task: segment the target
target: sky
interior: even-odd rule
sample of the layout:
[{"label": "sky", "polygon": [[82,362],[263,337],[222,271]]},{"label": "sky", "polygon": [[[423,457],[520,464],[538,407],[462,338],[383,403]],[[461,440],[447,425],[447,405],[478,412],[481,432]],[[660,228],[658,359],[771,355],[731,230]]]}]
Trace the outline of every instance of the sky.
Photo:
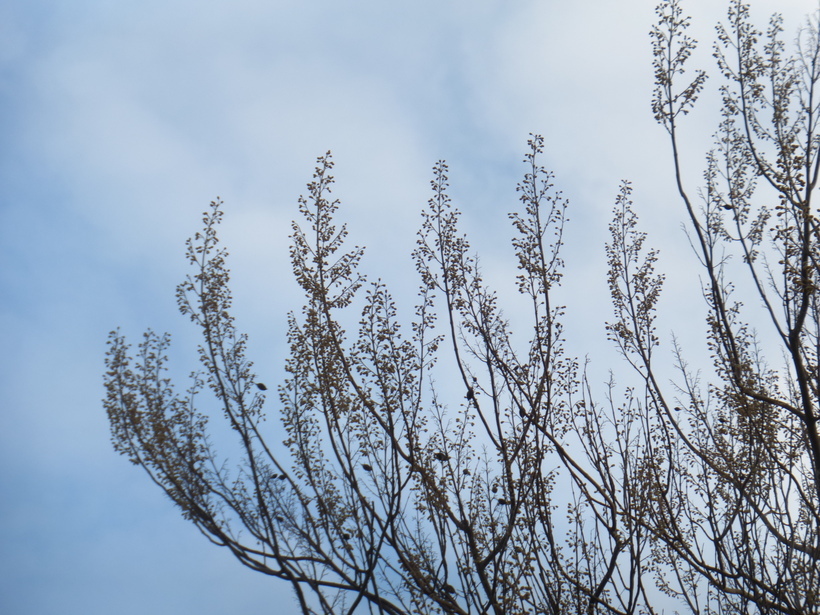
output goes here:
[{"label": "sky", "polygon": [[[0,404],[0,613],[22,615],[296,613],[287,586],[246,569],[187,524],[146,475],[113,451],[101,402],[106,334],[118,327],[135,342],[146,328],[173,333],[175,370],[184,375],[195,369],[195,331],[177,311],[173,288],[187,274],[183,241],[199,229],[201,214],[217,195],[226,201],[222,240],[231,251],[237,325],[251,336],[250,353],[259,372],[275,385],[285,359],[286,313],[302,305],[287,259],[289,227],[318,155],[333,150],[341,219],[349,224],[351,244],[368,246],[363,268],[373,278],[381,277],[409,310],[417,286],[410,257],[436,160],[448,160],[452,194],[490,282],[504,295],[515,286],[506,213],[515,208],[529,132],[545,136],[544,163],[570,203],[565,254],[568,352],[590,357],[602,383],[609,369],[623,369],[605,338],[604,321],[610,317],[603,242],[620,180],[632,180],[636,207],[668,277],[660,330],[686,328],[686,316],[702,307],[674,186],[667,133],[651,118],[651,29],[655,0],[416,0],[402,3],[371,0],[0,0]],[[714,78],[701,106],[686,119],[687,180],[697,181],[716,117]],[[702,46],[694,61],[714,73],[710,47],[723,2],[692,0],[684,2]],[[815,5],[808,0],[754,0],[753,18],[762,28],[773,10],[785,13],[788,39]]]}]

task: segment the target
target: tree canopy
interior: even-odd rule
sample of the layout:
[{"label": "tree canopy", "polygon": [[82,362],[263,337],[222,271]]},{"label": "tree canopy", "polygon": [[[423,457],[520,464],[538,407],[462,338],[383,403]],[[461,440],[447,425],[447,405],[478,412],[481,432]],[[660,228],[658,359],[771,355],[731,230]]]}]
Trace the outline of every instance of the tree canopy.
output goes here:
[{"label": "tree canopy", "polygon": [[[518,211],[510,213],[517,288],[529,307],[529,320],[515,328],[532,332],[526,341],[513,337],[498,295],[487,285],[449,194],[447,163],[437,162],[412,259],[418,274],[418,299],[413,319],[400,315],[385,283],[369,281],[359,269],[364,249],[346,245],[347,229],[336,220],[331,153],[320,157],[290,235],[293,275],[306,296],[302,311],[289,315],[287,374],[272,400],[247,357],[248,337],[235,325],[226,250],[218,242],[223,203],[214,200],[186,249],[192,272],[177,288],[178,308],[201,330],[200,367],[185,394],[177,393],[167,373],[168,336],[147,332],[134,353],[119,330],[111,333],[106,361],[106,405],[115,449],[140,466],[210,541],[228,548],[243,565],[290,583],[303,613],[656,613],[671,607],[695,613],[820,613],[820,301],[820,229],[812,198],[819,176],[820,21],[808,18],[791,50],[784,40],[782,18],[773,15],[764,34],[751,25],[748,4],[732,0],[714,50],[720,75],[721,116],[699,188],[685,185],[679,141],[681,126],[705,85],[708,74],[686,67],[696,43],[686,34],[689,21],[677,0],[662,1],[652,33],[656,89],[651,103],[656,120],[668,131],[675,174],[707,312],[705,340],[713,365],[690,367],[676,341],[672,357],[656,352],[660,339],[655,322],[665,277],[639,223],[628,180],[617,189],[606,250],[613,315],[605,330],[640,386],[592,386],[584,362],[572,356],[566,343],[556,290],[571,267],[561,255],[568,202],[543,164],[544,139],[534,134],[528,143]],[[216,401],[239,446],[241,460],[226,464],[211,441],[207,394]],[[670,360],[678,377],[666,382]]]}]

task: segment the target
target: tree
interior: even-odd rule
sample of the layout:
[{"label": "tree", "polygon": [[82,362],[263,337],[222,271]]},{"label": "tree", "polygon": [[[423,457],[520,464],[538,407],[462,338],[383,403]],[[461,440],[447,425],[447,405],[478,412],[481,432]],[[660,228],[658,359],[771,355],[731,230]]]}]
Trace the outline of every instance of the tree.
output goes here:
[{"label": "tree", "polygon": [[[687,366],[677,342],[673,359],[681,376],[671,390],[659,375],[668,357],[658,356],[655,317],[664,277],[655,271],[658,252],[645,248],[627,181],[619,188],[607,247],[614,318],[606,328],[641,385],[594,391],[583,364],[565,352],[561,320],[565,310],[554,298],[564,270],[561,250],[567,202],[540,161],[544,139],[533,135],[525,159],[526,173],[518,188],[522,211],[511,214],[518,289],[530,306],[530,339],[514,339],[466,237],[458,229],[459,213],[448,196],[447,165],[437,162],[413,257],[421,281],[411,326],[405,327],[384,284],[368,282],[358,268],[364,250],[345,248],[346,228],[337,226],[330,152],[320,158],[299,210],[304,222],[293,226],[291,257],[294,274],[306,297],[303,311],[289,316],[290,353],[275,412],[284,424],[286,455],[279,455],[264,421],[270,404],[246,354],[247,338],[234,324],[226,256],[216,236],[223,203],[213,201],[186,253],[194,272],[177,289],[178,305],[202,332],[201,366],[185,396],[176,394],[166,371],[169,336],[147,332],[134,356],[120,331],[111,332],[106,363],[107,408],[115,448],[147,472],[200,531],[252,569],[290,582],[303,613],[619,613],[654,613],[673,602],[695,613],[820,613],[820,435],[818,431],[820,316],[818,309],[818,230],[810,199],[818,177],[817,103],[814,98],[820,52],[817,18],[805,24],[794,56],[786,55],[780,19],[774,16],[761,48],[746,5],[733,0],[715,52],[724,79],[722,119],[706,169],[698,210],[683,179],[678,123],[694,104],[707,78],[701,71],[682,90],[676,85],[695,46],[677,0],[663,1],[653,33],[657,87],[652,108],[671,138],[678,190],[689,218],[692,244],[705,273],[706,339],[715,366],[708,382]],[[241,462],[230,468],[216,454],[200,399],[207,386],[239,444]],[[762,301],[774,336],[758,339],[734,288]],[[765,361],[773,338],[787,362],[779,371]]]},{"label": "tree", "polygon": [[[640,454],[647,458],[643,507],[648,511],[648,527],[662,549],[655,557],[674,571],[674,584],[661,584],[696,610],[703,608],[722,612],[817,613],[820,609],[820,436],[818,429],[818,394],[820,390],[818,284],[818,222],[812,200],[820,171],[817,86],[820,75],[820,15],[808,20],[797,37],[795,55],[786,55],[781,17],[773,15],[765,35],[751,26],[748,4],[731,0],[726,25],[719,25],[714,55],[723,78],[721,120],[712,150],[707,154],[698,210],[684,184],[679,144],[679,122],[695,102],[707,76],[701,71],[681,90],[674,89],[695,44],[684,34],[688,23],[676,1],[659,6],[659,24],[653,31],[656,79],[653,111],[670,136],[678,191],[691,221],[691,240],[704,272],[703,293],[708,307],[707,336],[716,378],[704,386],[676,349],[680,380],[677,391],[667,393],[658,381],[651,350],[655,341],[642,308],[643,276],[639,269],[630,281],[615,262],[622,285],[613,288],[620,343],[647,381],[647,422],[654,424]],[[745,307],[753,301],[763,309]]]}]

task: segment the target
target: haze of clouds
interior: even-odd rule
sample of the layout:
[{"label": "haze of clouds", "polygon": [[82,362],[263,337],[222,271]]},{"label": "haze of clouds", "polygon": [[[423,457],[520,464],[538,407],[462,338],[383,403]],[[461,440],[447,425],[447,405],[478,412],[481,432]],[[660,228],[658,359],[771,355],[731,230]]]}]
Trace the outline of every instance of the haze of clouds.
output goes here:
[{"label": "haze of clouds", "polygon": [[[435,160],[448,160],[452,190],[491,284],[513,289],[507,212],[515,207],[529,132],[546,136],[546,163],[570,203],[566,242],[569,353],[592,356],[602,382],[616,355],[605,340],[604,321],[610,316],[603,247],[618,181],[634,181],[636,206],[670,280],[665,301],[679,308],[658,326],[667,332],[701,300],[686,289],[696,282],[673,186],[666,135],[650,113],[652,78],[649,30],[654,21],[654,0],[385,2],[359,1],[134,2],[14,0],[0,5],[0,182],[1,315],[0,400],[0,612],[53,614],[274,612],[272,605],[291,603],[288,587],[246,570],[194,531],[140,471],[112,452],[102,403],[102,359],[107,332],[118,325],[134,339],[146,328],[173,332],[180,376],[194,369],[195,332],[177,312],[172,290],[186,273],[183,241],[197,230],[206,204],[219,195],[226,201],[223,240],[230,250],[239,327],[251,335],[251,352],[258,370],[276,380],[284,362],[286,313],[301,305],[287,257],[289,225],[318,155],[333,150],[341,219],[349,223],[352,243],[368,247],[363,267],[411,307],[416,285],[410,257]],[[704,0],[685,3],[702,46],[696,61],[712,70],[710,47],[724,4]],[[765,0],[752,3],[758,25],[780,10],[792,32],[814,4],[795,0]],[[705,102],[688,120],[691,138],[684,144],[695,156],[708,146],[715,119]],[[688,169],[696,181],[702,167]]]}]

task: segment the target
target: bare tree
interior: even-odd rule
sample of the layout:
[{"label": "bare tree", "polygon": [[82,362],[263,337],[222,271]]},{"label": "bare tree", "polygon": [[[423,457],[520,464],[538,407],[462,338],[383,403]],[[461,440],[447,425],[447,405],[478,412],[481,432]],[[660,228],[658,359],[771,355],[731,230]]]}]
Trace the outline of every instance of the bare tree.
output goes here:
[{"label": "bare tree", "polygon": [[818,219],[811,199],[818,180],[818,80],[820,76],[820,34],[817,15],[800,30],[793,56],[786,53],[781,16],[772,16],[765,35],[752,27],[748,5],[738,0],[730,1],[727,24],[718,26],[714,53],[723,81],[721,119],[704,171],[698,206],[685,183],[679,133],[681,119],[694,105],[707,77],[699,70],[683,88],[678,85],[696,43],[685,34],[689,23],[677,0],[668,0],[658,7],[659,22],[653,31],[656,84],[652,110],[670,135],[677,187],[689,218],[690,240],[704,273],[702,291],[707,304],[706,339],[714,363],[711,378],[689,368],[676,341],[675,353],[680,379],[671,390],[659,379],[652,311],[660,279],[653,273],[654,253],[638,258],[643,238],[630,222],[615,227],[610,248],[611,288],[618,318],[611,329],[624,354],[645,379],[643,441],[634,456],[642,471],[636,496],[645,526],[652,536],[654,565],[658,567],[661,589],[685,601],[696,613],[820,613],[820,433],[818,427],[820,312],[818,308]]},{"label": "bare tree", "polygon": [[[676,342],[674,358],[681,377],[671,390],[661,377],[655,316],[664,279],[638,225],[628,181],[621,184],[606,246],[615,315],[606,328],[642,384],[622,391],[614,381],[595,397],[583,363],[565,352],[559,294],[564,265],[561,254],[567,202],[540,161],[544,141],[536,135],[529,142],[518,212],[511,214],[518,290],[529,305],[529,340],[513,336],[466,237],[458,229],[459,213],[448,195],[447,165],[437,162],[413,257],[420,279],[415,318],[404,321],[384,284],[367,281],[359,269],[364,249],[346,247],[346,228],[336,222],[331,155],[320,156],[291,237],[293,273],[305,294],[305,307],[289,317],[290,354],[277,400],[269,400],[246,355],[247,338],[235,326],[225,250],[218,243],[221,201],[212,202],[186,252],[193,272],[177,289],[178,307],[202,331],[201,366],[186,394],[177,395],[167,371],[168,336],[148,332],[134,354],[118,330],[109,337],[105,400],[115,448],[143,468],[205,536],[254,570],[290,582],[302,613],[654,613],[671,603],[695,613],[820,613],[820,435],[818,431],[818,230],[810,199],[818,174],[817,103],[813,100],[820,50],[817,19],[806,23],[795,56],[786,56],[779,17],[773,18],[762,47],[744,4],[733,0],[715,52],[724,79],[723,115],[696,208],[683,181],[677,124],[694,104],[707,78],[701,71],[681,90],[677,84],[694,47],[677,0],[664,0],[653,32],[656,78],[655,115],[670,133],[678,187],[691,223],[691,241],[705,274],[706,340],[715,364],[708,382],[688,367]],[[205,390],[215,399],[236,443],[232,466],[218,456],[211,438]],[[759,341],[734,288],[758,297],[774,335]],[[773,344],[779,344],[785,367],[777,371],[765,360]],[[277,431],[264,418],[272,414],[284,425],[284,443]]]},{"label": "bare tree", "polygon": [[[646,602],[642,563],[648,539],[640,526],[621,514],[632,496],[624,489],[630,461],[623,443],[609,444],[617,416],[583,411],[591,405],[580,366],[562,348],[560,315],[552,295],[561,278],[560,250],[566,200],[552,187],[551,176],[537,163],[543,139],[534,136],[526,160],[528,171],[519,188],[524,212],[512,215],[519,266],[518,288],[531,302],[533,335],[522,354],[515,350],[494,294],[486,288],[468,242],[457,230],[458,213],[447,194],[447,165],[438,162],[414,257],[421,279],[416,317],[407,336],[399,325],[393,300],[380,282],[367,284],[357,269],[363,250],[344,251],[345,228],[333,225],[337,202],[330,200],[332,162],[329,154],[320,158],[307,197],[299,200],[305,226],[293,225],[291,256],[295,275],[307,298],[304,309],[289,319],[290,356],[276,411],[284,425],[289,459],[276,458],[263,422],[266,399],[245,355],[247,338],[236,330],[230,311],[229,275],[216,232],[222,213],[218,200],[204,216],[204,230],[188,241],[188,258],[196,273],[178,287],[179,308],[202,330],[200,356],[204,369],[184,398],[176,395],[165,372],[168,337],[147,333],[134,359],[120,333],[112,332],[107,362],[107,407],[116,449],[144,468],[201,531],[253,569],[291,582],[303,612],[352,613],[362,605],[383,613],[549,613],[638,612]],[[219,460],[207,436],[208,417],[197,409],[198,394],[207,383],[239,441],[242,463],[230,469]],[[456,403],[445,404],[429,375],[443,349],[449,349],[460,391]],[[359,302],[361,320],[351,342],[342,327],[343,313]]]}]

